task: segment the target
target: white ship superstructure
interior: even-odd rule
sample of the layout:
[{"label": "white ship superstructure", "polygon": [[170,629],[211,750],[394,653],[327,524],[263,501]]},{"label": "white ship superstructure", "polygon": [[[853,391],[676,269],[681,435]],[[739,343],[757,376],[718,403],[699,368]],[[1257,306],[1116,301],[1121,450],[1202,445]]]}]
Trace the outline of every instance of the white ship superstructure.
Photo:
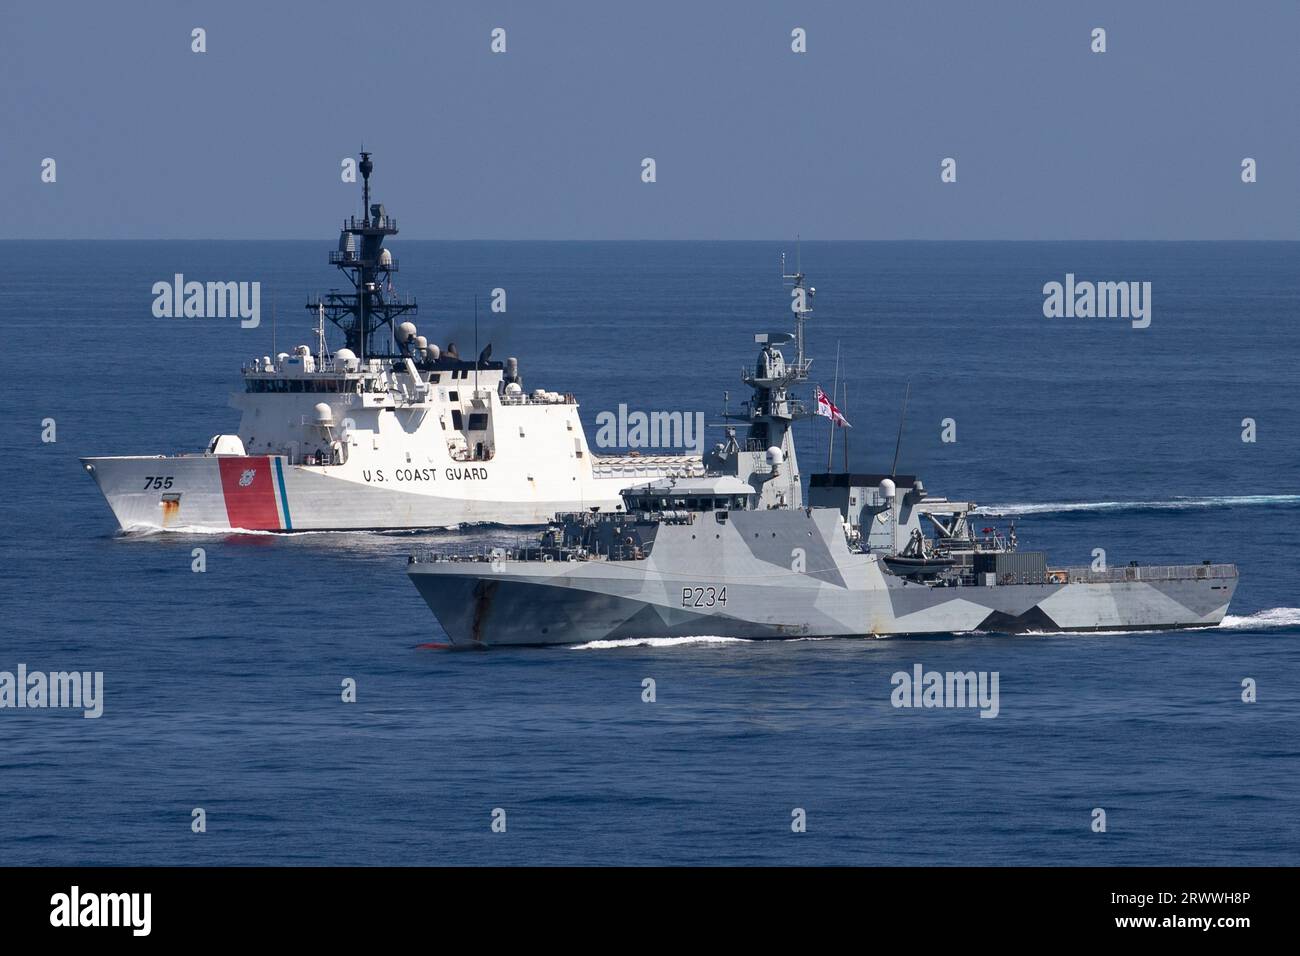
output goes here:
[{"label": "white ship superstructure", "polygon": [[[454,343],[442,348],[428,341],[408,319],[418,305],[393,293],[392,278],[399,265],[382,243],[398,229],[382,205],[369,203],[370,156],[362,152],[364,217],[345,220],[332,262],[348,276],[353,288],[307,303],[318,319],[314,345],[254,360],[243,368],[243,387],[230,401],[242,414],[237,433],[214,436],[201,454],[83,458],[123,529],[258,530],[325,530],[448,527],[466,523],[545,524],[556,511],[610,511],[622,507],[621,490],[638,481],[703,474],[701,459],[683,455],[597,456],[589,448],[573,394],[524,387],[517,360],[492,361],[490,345],[471,360],[460,357]],[[331,354],[326,341],[326,320],[343,332],[346,345]]]}]

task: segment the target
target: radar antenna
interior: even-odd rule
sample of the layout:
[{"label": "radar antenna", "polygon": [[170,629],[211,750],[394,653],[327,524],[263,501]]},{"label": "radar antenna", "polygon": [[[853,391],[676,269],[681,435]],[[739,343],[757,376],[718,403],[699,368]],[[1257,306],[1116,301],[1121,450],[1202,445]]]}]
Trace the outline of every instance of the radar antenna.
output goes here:
[{"label": "radar antenna", "polygon": [[805,378],[811,363],[805,358],[805,318],[813,312],[813,301],[816,291],[814,287],[804,288],[805,275],[801,272],[799,244],[797,239],[796,250],[796,271],[792,274],[786,274],[786,254],[782,253],[781,258],[783,282],[791,283],[791,309],[795,314],[796,334],[796,355],[795,368],[800,378]]},{"label": "radar antenna", "polygon": [[[367,356],[397,357],[392,345],[396,318],[419,311],[415,298],[398,296],[393,288],[392,274],[398,272],[398,261],[382,246],[386,237],[398,234],[397,221],[387,214],[382,203],[371,203],[370,179],[374,166],[370,153],[363,148],[358,166],[363,179],[363,215],[359,218],[352,216],[344,220],[340,233],[338,249],[329,254],[329,261],[348,277],[353,291],[331,290],[328,294],[308,302],[307,308],[330,321],[344,332],[347,347],[363,362]],[[389,335],[378,339],[375,334],[388,325]]]}]

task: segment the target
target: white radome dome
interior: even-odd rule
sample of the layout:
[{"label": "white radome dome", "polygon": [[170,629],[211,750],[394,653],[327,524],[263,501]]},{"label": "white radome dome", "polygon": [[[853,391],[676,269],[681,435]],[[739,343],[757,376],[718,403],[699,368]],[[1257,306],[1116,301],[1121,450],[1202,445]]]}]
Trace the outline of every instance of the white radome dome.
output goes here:
[{"label": "white radome dome", "polygon": [[769,464],[774,465],[778,465],[782,463],[784,459],[784,454],[782,450],[779,446],[770,446],[766,452],[766,457]]},{"label": "white radome dome", "polygon": [[327,403],[321,402],[314,406],[315,419],[318,424],[333,424],[333,415],[331,407]]},{"label": "white radome dome", "polygon": [[414,323],[407,321],[400,324],[397,330],[397,336],[400,342],[404,344],[417,335],[417,329]]},{"label": "white radome dome", "polygon": [[879,489],[881,496],[886,499],[893,499],[896,494],[896,486],[893,480],[886,478],[880,482]]}]

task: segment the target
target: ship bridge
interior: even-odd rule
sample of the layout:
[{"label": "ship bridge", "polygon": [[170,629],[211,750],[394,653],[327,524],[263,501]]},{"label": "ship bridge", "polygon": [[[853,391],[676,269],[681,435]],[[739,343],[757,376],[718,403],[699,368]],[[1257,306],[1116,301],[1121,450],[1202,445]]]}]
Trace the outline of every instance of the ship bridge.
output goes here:
[{"label": "ship bridge", "polygon": [[713,475],[698,477],[661,479],[627,489],[622,493],[628,512],[740,510],[748,509],[751,496],[757,494],[753,486],[731,475]]}]

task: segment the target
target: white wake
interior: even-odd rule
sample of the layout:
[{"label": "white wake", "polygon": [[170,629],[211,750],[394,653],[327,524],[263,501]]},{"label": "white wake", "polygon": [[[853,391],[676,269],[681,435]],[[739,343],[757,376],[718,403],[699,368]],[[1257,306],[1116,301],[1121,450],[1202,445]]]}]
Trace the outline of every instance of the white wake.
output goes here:
[{"label": "white wake", "polygon": [[1174,511],[1214,508],[1300,504],[1300,495],[1290,494],[1256,495],[1181,497],[1164,500],[1111,501],[1093,502],[1008,503],[981,506],[974,510],[976,514],[1001,517],[1006,516],[1079,512],[1116,512],[1153,510]]},{"label": "white wake", "polygon": [[691,636],[689,637],[655,638],[630,638],[614,640],[598,640],[572,646],[571,650],[599,650],[636,647],[672,647],[699,644],[710,645],[738,643],[751,643],[751,640],[739,638],[719,636]]},{"label": "white wake", "polygon": [[1250,630],[1281,629],[1300,627],[1300,608],[1288,607],[1277,607],[1242,616],[1234,615],[1226,615],[1219,627],[1225,629]]},{"label": "white wake", "polygon": [[133,525],[120,531],[120,535],[131,539],[155,536],[268,536],[288,538],[315,536],[384,536],[393,537],[431,533],[436,534],[460,530],[456,527],[441,527],[390,529],[349,529],[345,530],[325,529],[287,530],[249,529],[235,527],[219,527],[199,525],[180,525],[164,527]]}]

